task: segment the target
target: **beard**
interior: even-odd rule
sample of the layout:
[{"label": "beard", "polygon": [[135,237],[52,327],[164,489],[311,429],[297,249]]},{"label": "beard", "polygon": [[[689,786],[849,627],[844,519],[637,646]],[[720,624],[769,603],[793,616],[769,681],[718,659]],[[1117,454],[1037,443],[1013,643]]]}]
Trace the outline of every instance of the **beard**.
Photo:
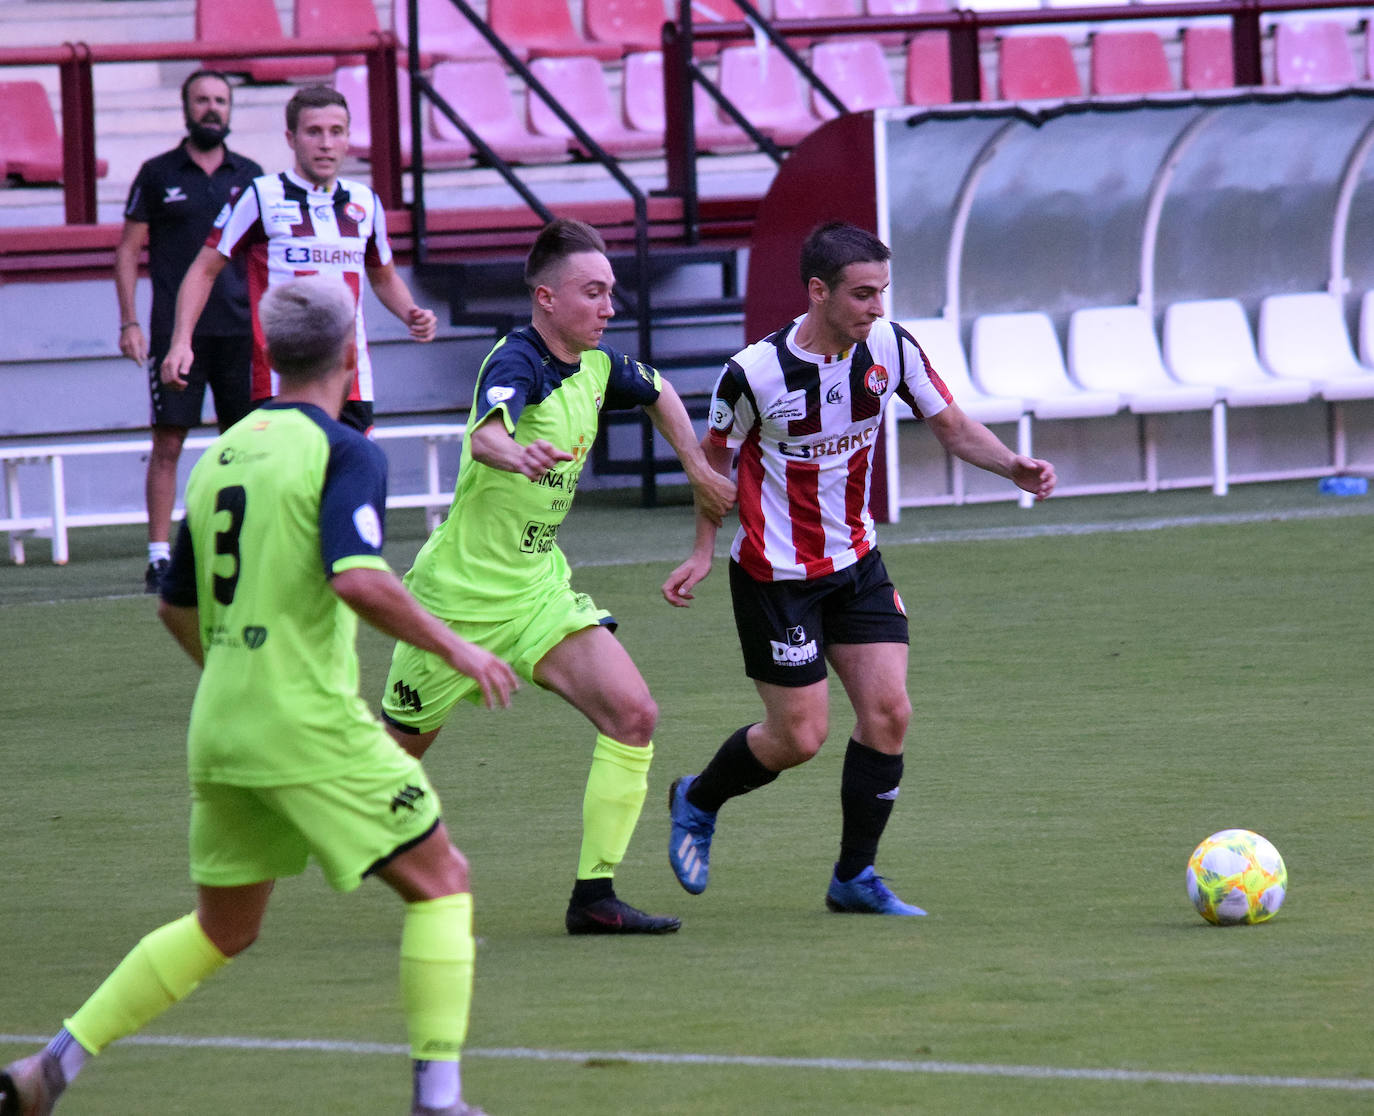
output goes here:
[{"label": "beard", "polygon": [[230,131],[228,124],[219,120],[218,114],[210,113],[199,121],[186,120],[186,125],[189,139],[193,146],[202,151],[211,151],[222,144]]}]

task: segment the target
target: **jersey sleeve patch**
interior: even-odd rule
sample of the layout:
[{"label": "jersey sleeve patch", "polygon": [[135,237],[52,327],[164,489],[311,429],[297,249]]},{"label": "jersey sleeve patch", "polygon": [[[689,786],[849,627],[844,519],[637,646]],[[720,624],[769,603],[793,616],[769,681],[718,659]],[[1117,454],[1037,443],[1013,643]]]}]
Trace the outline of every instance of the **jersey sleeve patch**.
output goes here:
[{"label": "jersey sleeve patch", "polygon": [[340,426],[331,436],[330,456],[321,497],[319,530],[323,568],[332,575],[342,569],[340,562],[360,556],[379,559],[384,542],[384,514],[386,495],[386,463],[380,449],[356,432]]}]

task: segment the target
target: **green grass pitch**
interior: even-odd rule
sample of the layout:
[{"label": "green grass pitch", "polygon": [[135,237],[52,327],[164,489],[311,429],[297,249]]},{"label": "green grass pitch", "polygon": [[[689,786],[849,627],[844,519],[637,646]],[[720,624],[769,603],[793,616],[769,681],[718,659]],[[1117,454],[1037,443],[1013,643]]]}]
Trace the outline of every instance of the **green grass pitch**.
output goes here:
[{"label": "green grass pitch", "polygon": [[[454,835],[472,862],[479,953],[465,1092],[492,1113],[1354,1113],[1374,1110],[1374,781],[1369,670],[1374,658],[1374,499],[1332,503],[1306,484],[1245,488],[1222,500],[1195,493],[1052,501],[1029,513],[1010,507],[920,510],[881,530],[884,556],[913,617],[907,774],[878,865],[900,895],[932,912],[920,921],[829,915],[821,902],[838,838],[838,773],[851,714],[836,689],[829,744],[815,761],[722,811],[708,892],[687,897],[666,866],[666,787],[759,710],[735,646],[722,562],[689,611],[670,610],[656,588],[690,542],[690,512],[679,504],[642,512],[626,494],[585,493],[562,535],[579,586],[612,611],[662,710],[648,803],[617,886],[634,904],[683,916],[680,935],[648,940],[570,939],[562,933],[592,731],[555,698],[525,688],[508,712],[459,711],[427,761]],[[26,568],[0,567],[3,886],[0,915],[0,1061],[52,1031],[144,932],[187,911],[183,738],[195,674],[141,597],[138,530],[77,531],[70,567],[55,569],[35,541]],[[396,980],[399,905],[380,884],[336,897],[315,872],[281,883],[259,944],[148,1030],[168,1045],[119,1045],[91,1064],[58,1110],[66,1114],[403,1113],[409,1086],[403,1044]],[[1190,908],[1183,885],[1185,859],[1202,836],[1233,825],[1265,833],[1286,857],[1291,891],[1280,915],[1261,927],[1209,928]],[[362,638],[365,693],[376,704],[390,649],[369,631]],[[403,570],[420,542],[419,516],[394,515],[390,558]],[[187,1044],[223,1037],[279,1041],[283,1050]],[[301,1039],[360,1046],[300,1050]]]}]

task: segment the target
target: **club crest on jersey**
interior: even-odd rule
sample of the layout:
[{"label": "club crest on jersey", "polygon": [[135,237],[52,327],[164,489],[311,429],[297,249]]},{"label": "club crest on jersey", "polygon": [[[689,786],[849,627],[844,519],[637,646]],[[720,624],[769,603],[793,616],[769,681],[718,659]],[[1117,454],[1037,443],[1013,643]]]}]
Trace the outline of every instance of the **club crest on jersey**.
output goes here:
[{"label": "club crest on jersey", "polygon": [[888,372],[884,366],[875,363],[866,373],[864,382],[866,390],[875,397],[879,397],[886,391],[889,381]]},{"label": "club crest on jersey", "polygon": [[366,217],[366,212],[363,206],[356,202],[349,202],[345,205],[344,210],[345,215],[351,220],[355,222],[360,222]]},{"label": "club crest on jersey", "polygon": [[380,549],[383,540],[381,523],[380,518],[375,508],[370,504],[364,504],[354,509],[353,518],[354,525],[360,539],[375,549]]},{"label": "club crest on jersey", "polygon": [[488,406],[495,406],[508,400],[514,396],[515,391],[512,387],[506,386],[494,386],[487,391],[486,395]]}]

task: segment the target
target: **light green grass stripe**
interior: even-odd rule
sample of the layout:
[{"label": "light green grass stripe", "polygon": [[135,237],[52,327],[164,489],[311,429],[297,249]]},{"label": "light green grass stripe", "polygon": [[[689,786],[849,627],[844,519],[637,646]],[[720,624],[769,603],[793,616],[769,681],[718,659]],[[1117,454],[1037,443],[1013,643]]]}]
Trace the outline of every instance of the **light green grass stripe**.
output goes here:
[{"label": "light green grass stripe", "polygon": [[[1216,1086],[1235,1086],[1308,1090],[1374,1091],[1374,1079],[1224,1074],[922,1061],[787,1057],[627,1051],[570,1051],[518,1048],[469,1048],[463,1057],[565,1063],[690,1065],[952,1075],[1030,1079],[1048,1079]],[[138,1035],[121,1041],[130,1045],[184,1048],[204,1048],[392,1056],[406,1055],[408,1047],[394,1044],[304,1039],[267,1039],[239,1036],[174,1036]],[[0,1034],[0,1044],[28,1045],[47,1042],[47,1036]]]}]

